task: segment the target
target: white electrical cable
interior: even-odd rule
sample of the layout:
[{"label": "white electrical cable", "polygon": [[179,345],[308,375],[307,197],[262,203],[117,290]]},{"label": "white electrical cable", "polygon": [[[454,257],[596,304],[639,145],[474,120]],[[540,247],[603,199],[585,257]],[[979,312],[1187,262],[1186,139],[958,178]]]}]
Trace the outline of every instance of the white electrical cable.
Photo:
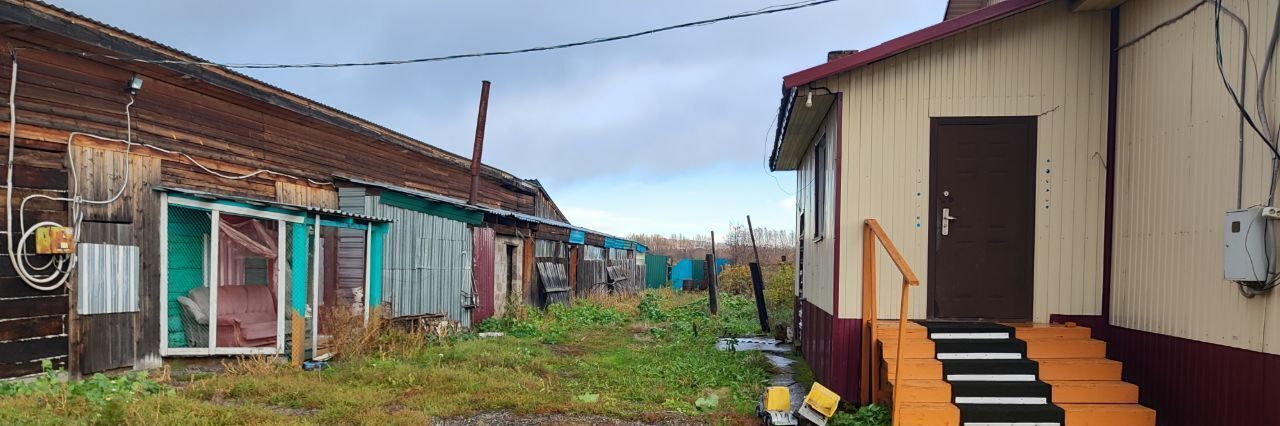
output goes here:
[{"label": "white electrical cable", "polygon": [[10,261],[21,279],[32,288],[42,291],[52,291],[63,285],[67,280],[75,264],[75,254],[67,255],[67,269],[61,270],[61,261],[58,269],[43,276],[37,276],[26,269],[26,261],[19,259],[23,254],[26,241],[36,230],[43,226],[63,226],[55,222],[49,221],[41,222],[24,231],[19,239],[20,249],[15,253],[13,242],[12,212],[13,172],[16,140],[16,95],[18,68],[16,54],[12,59],[11,77],[8,104],[10,116],[6,167],[7,171],[6,184],[6,230],[5,234],[7,251]]},{"label": "white electrical cable", "polygon": [[[178,155],[185,158],[203,171],[224,179],[241,180],[264,174],[305,181],[319,185],[333,185],[333,183],[300,178],[289,174],[263,169],[240,175],[229,175],[212,170],[186,153],[166,149],[153,145],[133,142],[131,108],[135,101],[131,94],[125,107],[126,125],[126,139],[117,139],[81,132],[70,132],[67,139],[67,155],[71,178],[70,197],[55,197],[42,194],[33,194],[23,198],[19,210],[19,228],[21,232],[16,252],[13,243],[12,211],[13,191],[13,163],[16,141],[16,95],[18,72],[17,54],[12,54],[12,64],[9,97],[9,124],[6,190],[5,204],[6,208],[6,250],[15,269],[25,283],[35,289],[43,291],[52,291],[65,284],[76,264],[77,258],[74,252],[63,257],[53,257],[45,264],[39,266],[32,264],[25,250],[27,240],[39,229],[46,226],[63,227],[58,222],[43,221],[27,227],[25,221],[26,203],[33,199],[43,199],[69,203],[73,244],[78,243],[84,213],[82,209],[84,204],[106,205],[118,201],[129,186],[131,170],[129,159],[133,146],[141,146],[168,154]],[[79,196],[79,181],[74,153],[74,140],[78,135],[100,140],[125,144],[123,181],[119,189],[106,200],[88,200]],[[43,275],[31,271],[41,272],[54,268]]]}]

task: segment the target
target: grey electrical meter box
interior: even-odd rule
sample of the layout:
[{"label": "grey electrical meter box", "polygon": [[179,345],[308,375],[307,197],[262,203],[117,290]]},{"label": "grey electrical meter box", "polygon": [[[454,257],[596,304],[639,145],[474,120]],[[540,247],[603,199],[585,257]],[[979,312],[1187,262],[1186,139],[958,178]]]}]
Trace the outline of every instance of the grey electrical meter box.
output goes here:
[{"label": "grey electrical meter box", "polygon": [[1266,218],[1262,216],[1263,207],[1254,207],[1249,209],[1230,211],[1226,213],[1225,227],[1224,270],[1225,279],[1233,281],[1268,281],[1269,269],[1265,245],[1266,241]]}]

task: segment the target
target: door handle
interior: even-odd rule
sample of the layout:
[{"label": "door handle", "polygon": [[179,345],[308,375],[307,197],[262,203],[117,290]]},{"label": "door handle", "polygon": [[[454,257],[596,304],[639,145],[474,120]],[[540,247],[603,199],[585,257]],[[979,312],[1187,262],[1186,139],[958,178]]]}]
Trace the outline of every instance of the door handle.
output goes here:
[{"label": "door handle", "polygon": [[945,236],[949,234],[950,221],[958,220],[958,218],[950,214],[950,208],[943,208],[941,215],[941,235]]}]

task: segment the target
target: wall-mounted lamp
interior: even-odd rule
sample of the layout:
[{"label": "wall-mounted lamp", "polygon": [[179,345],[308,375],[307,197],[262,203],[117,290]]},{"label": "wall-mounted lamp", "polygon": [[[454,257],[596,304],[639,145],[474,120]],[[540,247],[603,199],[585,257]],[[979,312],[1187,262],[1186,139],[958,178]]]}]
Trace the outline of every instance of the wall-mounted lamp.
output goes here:
[{"label": "wall-mounted lamp", "polygon": [[808,90],[805,105],[806,108],[810,108],[814,105],[813,104],[812,90]]},{"label": "wall-mounted lamp", "polygon": [[143,83],[143,79],[137,75],[133,75],[129,80],[125,88],[125,91],[132,95],[136,95],[138,91],[142,88]]}]

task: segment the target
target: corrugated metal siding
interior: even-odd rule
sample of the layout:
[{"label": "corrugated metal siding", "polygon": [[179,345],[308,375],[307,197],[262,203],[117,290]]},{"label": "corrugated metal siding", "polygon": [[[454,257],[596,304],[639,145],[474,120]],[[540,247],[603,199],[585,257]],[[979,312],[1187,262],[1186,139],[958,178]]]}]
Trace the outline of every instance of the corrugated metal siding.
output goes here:
[{"label": "corrugated metal siding", "polygon": [[[1238,116],[1225,90],[1214,57],[1213,6],[1203,6],[1194,13],[1120,52],[1112,321],[1121,327],[1276,354],[1280,352],[1280,298],[1274,296],[1246,299],[1239,294],[1236,285],[1222,279],[1223,213],[1236,207],[1238,136]],[[1121,43],[1128,41],[1194,5],[1194,0],[1132,0],[1121,7]],[[1270,154],[1256,136],[1246,129],[1243,206],[1265,203]],[[1272,25],[1276,1],[1235,1],[1227,1],[1224,6],[1248,18],[1250,33],[1249,47],[1261,61]],[[1223,17],[1224,71],[1234,87],[1238,87],[1242,38],[1238,25]],[[1250,65],[1246,104],[1253,111],[1257,69]],[[1270,85],[1273,108],[1280,85]]]},{"label": "corrugated metal siding", "polygon": [[133,312],[138,312],[139,248],[136,246],[80,243],[76,248],[79,260],[79,270],[77,276],[77,297],[76,312],[81,315]]},{"label": "corrugated metal siding", "polygon": [[362,187],[344,187],[338,189],[338,209],[356,214],[367,215],[370,209],[366,203],[366,190]]},{"label": "corrugated metal siding", "polygon": [[668,275],[669,257],[660,255],[645,254],[646,276],[645,282],[647,288],[654,289],[668,287]]},{"label": "corrugated metal siding", "polygon": [[366,204],[373,214],[393,221],[384,244],[384,281],[383,300],[390,304],[393,316],[442,313],[466,326],[471,324],[470,312],[462,307],[463,293],[471,293],[471,267],[472,235],[465,223],[377,203],[376,196],[370,196]]},{"label": "corrugated metal siding", "polygon": [[[910,317],[926,316],[929,149],[929,117],[998,116],[1038,116],[1037,193],[1034,274],[1034,321],[1047,321],[1050,314],[1100,314],[1103,210],[1109,19],[1107,12],[1070,13],[1065,1],[1055,1],[815,84],[844,92],[841,208],[842,212],[840,318],[861,318],[861,223],[867,218],[878,218],[923,282],[912,295]],[[896,317],[901,278],[887,256],[880,255],[878,311],[883,318]]]},{"label": "corrugated metal siding", "polygon": [[493,228],[472,228],[473,242],[473,262],[472,266],[474,294],[476,306],[472,320],[478,322],[493,316],[495,312],[494,299],[495,273],[494,248],[495,233]]}]

